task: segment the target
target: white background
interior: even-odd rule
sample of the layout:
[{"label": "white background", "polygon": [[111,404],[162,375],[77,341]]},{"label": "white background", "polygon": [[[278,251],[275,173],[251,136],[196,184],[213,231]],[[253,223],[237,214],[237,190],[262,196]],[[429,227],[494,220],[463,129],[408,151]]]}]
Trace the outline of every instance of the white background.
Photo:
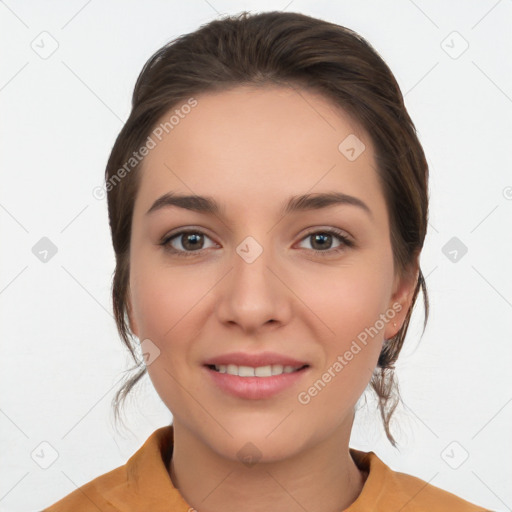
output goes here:
[{"label": "white background", "polygon": [[[105,200],[95,200],[91,191],[101,183],[110,148],[129,113],[133,85],[145,61],[166,42],[223,14],[248,11],[281,10],[301,12],[347,26],[368,39],[392,69],[400,85],[430,165],[431,220],[421,263],[431,297],[431,318],[421,341],[422,303],[420,298],[397,370],[405,406],[396,413],[393,428],[401,448],[395,451],[383,434],[379,416],[371,406],[359,412],[350,446],[375,453],[394,470],[412,474],[477,504],[499,511],[512,510],[512,371],[512,274],[512,187],[511,155],[512,73],[511,1],[295,1],[289,2],[203,0],[181,1],[93,1],[44,2],[7,0],[0,3],[0,42],[2,47],[0,77],[1,124],[0,257],[1,400],[0,405],[0,511],[33,511],[48,506],[88,481],[126,462],[156,428],[170,423],[171,417],[146,376],[126,405],[126,428],[115,429],[109,404],[130,361],[116,331],[111,308],[110,288],[114,265]],[[57,246],[57,254],[44,264],[31,251],[40,238],[47,237]],[[45,30],[58,42],[58,49],[45,60],[32,49]],[[456,263],[446,257],[441,248],[455,236],[469,249]],[[49,469],[43,469],[30,457],[35,448],[50,453],[46,440],[59,455]],[[444,460],[456,460],[469,456],[456,470]],[[470,47],[456,58],[466,40]]]}]

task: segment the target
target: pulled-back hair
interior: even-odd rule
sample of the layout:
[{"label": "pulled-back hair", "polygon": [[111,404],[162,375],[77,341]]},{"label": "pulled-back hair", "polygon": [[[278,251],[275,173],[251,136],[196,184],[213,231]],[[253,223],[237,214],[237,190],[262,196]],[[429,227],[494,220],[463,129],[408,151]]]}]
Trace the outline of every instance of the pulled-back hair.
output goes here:
[{"label": "pulled-back hair", "polygon": [[[136,373],[124,382],[112,401],[117,419],[120,405],[135,385],[147,371],[144,362],[136,356],[134,338],[129,327],[127,300],[130,267],[129,252],[134,204],[140,181],[139,162],[119,179],[120,171],[136,150],[143,146],[158,120],[176,106],[201,93],[227,90],[240,85],[281,85],[285,87],[304,88],[319,93],[360,123],[371,138],[374,147],[378,178],[383,191],[390,219],[390,237],[395,271],[403,276],[422,249],[426,234],[428,215],[428,165],[414,125],[407,112],[401,92],[394,76],[384,61],[367,41],[350,29],[302,14],[286,12],[267,12],[256,14],[244,13],[211,21],[194,32],[180,36],[157,51],[145,64],[137,80],[133,94],[131,113],[115,142],[105,171],[109,218],[116,264],[112,287],[113,309],[118,331],[136,364],[127,371]],[[370,383],[377,397],[380,412],[388,439],[395,447],[396,443],[390,431],[390,419],[400,400],[400,395],[394,372],[394,366],[402,347],[419,290],[424,293],[424,328],[427,322],[429,309],[426,285],[420,268],[410,308],[398,333],[384,344]]]}]

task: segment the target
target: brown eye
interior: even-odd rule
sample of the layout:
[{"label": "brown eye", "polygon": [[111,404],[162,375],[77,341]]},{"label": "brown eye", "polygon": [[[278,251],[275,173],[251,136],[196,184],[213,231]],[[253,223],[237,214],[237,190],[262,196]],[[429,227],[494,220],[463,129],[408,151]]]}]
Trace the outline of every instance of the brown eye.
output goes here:
[{"label": "brown eye", "polygon": [[[340,231],[333,229],[328,229],[311,232],[301,240],[309,242],[313,251],[320,255],[333,255],[355,245],[349,238]],[[337,245],[333,246],[333,245],[337,240]]]},{"label": "brown eye", "polygon": [[333,235],[324,233],[320,233],[318,234],[309,235],[310,239],[311,237],[312,245],[313,249],[318,250],[327,249],[331,248],[333,241]]},{"label": "brown eye", "polygon": [[[167,250],[178,255],[182,255],[186,256],[201,252],[205,248],[205,242],[212,239],[200,231],[194,230],[190,230],[186,231],[182,231],[165,238],[160,244]],[[211,247],[217,245],[212,242]]]},{"label": "brown eye", "polygon": [[187,250],[194,250],[201,249],[204,242],[204,235],[196,233],[186,233],[188,234],[183,234],[178,237],[181,242],[182,247]]}]

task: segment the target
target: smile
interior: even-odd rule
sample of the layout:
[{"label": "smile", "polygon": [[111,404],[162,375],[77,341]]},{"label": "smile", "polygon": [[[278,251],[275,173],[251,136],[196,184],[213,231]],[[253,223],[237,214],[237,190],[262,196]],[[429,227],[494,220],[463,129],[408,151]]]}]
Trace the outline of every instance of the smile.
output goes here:
[{"label": "smile", "polygon": [[296,366],[275,364],[255,367],[231,364],[223,365],[208,364],[202,367],[207,372],[207,377],[217,390],[224,394],[241,399],[258,400],[271,398],[285,391],[299,386],[306,374],[310,374],[312,368],[308,365]]},{"label": "smile", "polygon": [[264,378],[283,374],[284,373],[292,373],[302,369],[309,365],[306,365],[294,367],[289,365],[282,365],[278,364],[255,367],[247,366],[240,366],[232,364],[226,365],[209,365],[210,368],[220,373],[243,377],[259,377]]}]

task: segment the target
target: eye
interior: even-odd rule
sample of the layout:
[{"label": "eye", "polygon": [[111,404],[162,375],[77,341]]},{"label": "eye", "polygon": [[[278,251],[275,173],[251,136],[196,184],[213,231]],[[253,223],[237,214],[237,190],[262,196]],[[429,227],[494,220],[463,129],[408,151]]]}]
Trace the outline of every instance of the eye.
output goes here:
[{"label": "eye", "polygon": [[[192,256],[209,247],[203,247],[206,239],[211,240],[206,234],[198,230],[184,230],[164,238],[160,243],[165,249],[172,253],[182,256]],[[211,248],[217,245],[212,240]]]},{"label": "eye", "polygon": [[[177,232],[171,235],[166,236],[160,243],[168,252],[178,256],[196,256],[206,249],[217,246],[205,233],[197,229],[189,229]],[[314,253],[323,256],[327,256],[335,254],[354,246],[354,242],[350,239],[341,231],[333,228],[309,232],[300,242],[311,240],[313,245],[312,249]],[[210,241],[212,245],[205,247],[204,245],[206,240]],[[333,247],[333,241],[338,241],[338,245]]]},{"label": "eye", "polygon": [[[338,253],[346,249],[346,247],[353,247],[354,243],[342,232],[336,229],[331,228],[323,230],[313,231],[307,234],[302,240],[305,241],[311,240],[312,244],[312,250],[317,253],[323,256],[326,255],[331,255],[334,253]],[[338,241],[340,245],[333,247],[333,239]]]}]

